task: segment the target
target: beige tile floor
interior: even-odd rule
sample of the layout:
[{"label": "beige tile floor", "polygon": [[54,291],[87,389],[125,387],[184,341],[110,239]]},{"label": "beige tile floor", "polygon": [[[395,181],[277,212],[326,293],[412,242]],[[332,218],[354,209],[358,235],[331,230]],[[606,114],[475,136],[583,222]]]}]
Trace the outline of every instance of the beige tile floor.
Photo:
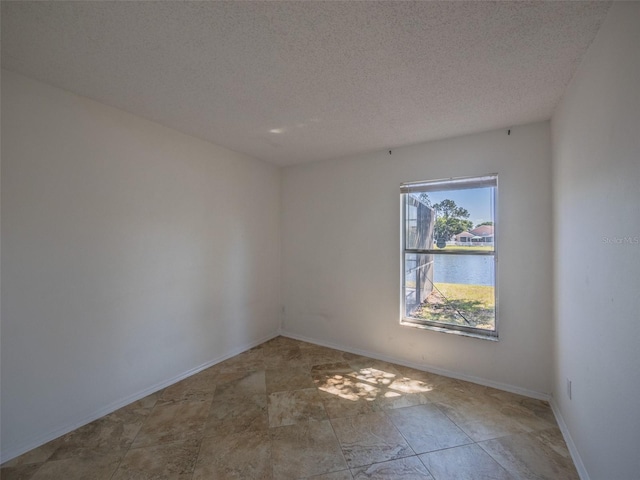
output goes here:
[{"label": "beige tile floor", "polygon": [[368,479],[575,479],[579,478],[548,403],[509,393],[283,337],[278,337],[95,421],[1,466],[1,480],[32,480],[55,479],[110,480],[299,479],[335,480]]}]

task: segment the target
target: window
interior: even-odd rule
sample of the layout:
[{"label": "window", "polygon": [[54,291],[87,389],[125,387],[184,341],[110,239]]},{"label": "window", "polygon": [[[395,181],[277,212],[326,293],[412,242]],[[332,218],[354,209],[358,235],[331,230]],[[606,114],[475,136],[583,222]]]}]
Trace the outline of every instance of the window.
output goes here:
[{"label": "window", "polygon": [[409,183],[401,184],[402,216],[402,324],[474,336],[497,339],[496,290],[496,277],[497,249],[495,223],[495,210],[497,191],[497,175]]}]

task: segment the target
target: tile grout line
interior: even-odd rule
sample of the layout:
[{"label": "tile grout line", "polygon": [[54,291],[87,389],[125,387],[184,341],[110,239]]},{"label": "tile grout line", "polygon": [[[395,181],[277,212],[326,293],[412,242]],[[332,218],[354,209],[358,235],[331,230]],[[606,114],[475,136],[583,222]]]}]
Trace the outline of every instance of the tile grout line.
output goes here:
[{"label": "tile grout line", "polygon": [[[414,455],[418,461],[422,464],[432,478],[437,479],[424,463],[420,457],[421,454],[417,453],[416,451],[409,441],[398,427],[394,423],[392,418],[388,415],[386,410],[384,410],[385,415],[389,418],[389,420],[394,426],[405,440],[406,442],[414,453]],[[404,408],[411,408],[412,406],[406,407],[401,407],[397,410]],[[402,457],[405,458],[411,458],[409,457]],[[430,452],[424,452],[427,453],[432,453]],[[378,463],[383,463],[382,461]]]},{"label": "tile grout line", "polygon": [[264,349],[263,351],[263,364],[265,375],[265,385],[266,411],[267,419],[267,427],[266,431],[269,443],[269,465],[271,473],[271,479],[275,478],[274,468],[273,461],[273,441],[272,439],[269,412],[269,402],[270,394],[268,391],[266,375],[268,369],[266,362],[264,358]]},{"label": "tile grout line", "polygon": [[[508,475],[513,476],[514,476],[511,471],[496,458],[490,452],[485,449],[481,443],[493,440],[493,439],[489,440],[485,440],[481,442],[477,442],[476,444],[479,447],[501,467],[506,471]],[[504,438],[506,437],[502,437],[500,438]]]},{"label": "tile grout line", "polygon": [[[165,389],[162,389],[162,391],[157,392],[153,392],[149,395],[152,395],[158,392],[158,397],[149,411],[148,415],[146,415],[143,421],[131,442],[128,446],[120,459],[119,458],[118,464],[108,479],[112,480],[120,468],[124,459],[132,447],[135,442],[136,437],[137,438],[145,424],[148,420],[152,413],[158,403],[160,397]],[[121,408],[127,408],[126,407]]]},{"label": "tile grout line", "polygon": [[[332,422],[330,418],[328,420],[335,439],[339,447],[340,453],[351,476],[353,479],[353,473],[344,453],[342,446],[342,445],[336,434],[335,429]],[[331,472],[325,472],[328,473],[333,473]]]},{"label": "tile grout line", "polygon": [[[203,428],[203,433],[202,437],[199,442],[198,451],[195,457],[193,468],[190,476],[190,480],[193,480],[200,456],[202,449],[203,444],[205,439],[204,430],[208,421],[215,398],[215,392],[217,389],[217,382],[214,387],[214,390],[207,415],[204,421]],[[216,378],[214,375],[214,379]]]},{"label": "tile grout line", "polygon": [[[436,478],[431,471],[424,463],[420,457],[420,455],[425,455],[422,453],[418,453],[413,447],[409,441],[395,423],[394,423],[392,418],[387,414],[387,410],[383,410],[384,414],[402,437],[409,447],[414,454],[406,457],[401,457],[393,460],[400,460],[406,458],[416,457],[416,458],[434,480]],[[401,407],[397,409],[391,409],[394,410],[400,410],[404,408],[410,408],[418,405],[411,405],[406,407]],[[375,466],[375,463],[370,464]],[[379,463],[385,463],[383,462],[376,462]],[[424,452],[427,453],[432,453],[430,452]]]}]

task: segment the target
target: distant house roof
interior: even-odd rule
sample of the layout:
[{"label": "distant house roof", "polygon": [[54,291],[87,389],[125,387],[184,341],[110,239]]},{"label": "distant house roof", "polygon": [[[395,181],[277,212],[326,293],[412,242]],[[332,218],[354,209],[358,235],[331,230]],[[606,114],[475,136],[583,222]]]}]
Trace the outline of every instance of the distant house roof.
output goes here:
[{"label": "distant house roof", "polygon": [[473,237],[474,235],[466,231],[465,231],[455,236],[458,238],[467,237]]},{"label": "distant house roof", "polygon": [[470,230],[470,233],[476,236],[482,237],[493,236],[494,231],[494,227],[491,225],[484,225],[477,227],[474,229]]}]

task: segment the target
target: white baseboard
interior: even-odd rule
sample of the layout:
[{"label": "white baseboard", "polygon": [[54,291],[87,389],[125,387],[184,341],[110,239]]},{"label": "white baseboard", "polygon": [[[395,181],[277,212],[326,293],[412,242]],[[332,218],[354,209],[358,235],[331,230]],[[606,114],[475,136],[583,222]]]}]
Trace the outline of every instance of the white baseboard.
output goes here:
[{"label": "white baseboard", "polygon": [[474,376],[462,374],[426,364],[420,364],[375,352],[352,348],[344,345],[335,344],[314,339],[283,330],[281,330],[280,335],[298,340],[344,351],[351,353],[389,362],[448,377],[466,381],[533,398],[540,400],[549,401],[551,397],[549,394],[535,391]]},{"label": "white baseboard", "polygon": [[590,478],[579,453],[561,413],[558,405],[552,395],[550,400],[550,404],[555,417],[571,456],[577,471],[581,480],[590,480]]},{"label": "white baseboard", "polygon": [[113,412],[127,405],[178,382],[199,372],[274,338],[278,336],[279,332],[275,332],[260,339],[237,348],[233,349],[228,353],[222,356],[215,358],[196,367],[171,378],[156,384],[143,390],[112,403],[78,420],[46,433],[30,440],[20,445],[13,446],[4,451],[0,452],[0,465],[18,456],[72,431]]}]

